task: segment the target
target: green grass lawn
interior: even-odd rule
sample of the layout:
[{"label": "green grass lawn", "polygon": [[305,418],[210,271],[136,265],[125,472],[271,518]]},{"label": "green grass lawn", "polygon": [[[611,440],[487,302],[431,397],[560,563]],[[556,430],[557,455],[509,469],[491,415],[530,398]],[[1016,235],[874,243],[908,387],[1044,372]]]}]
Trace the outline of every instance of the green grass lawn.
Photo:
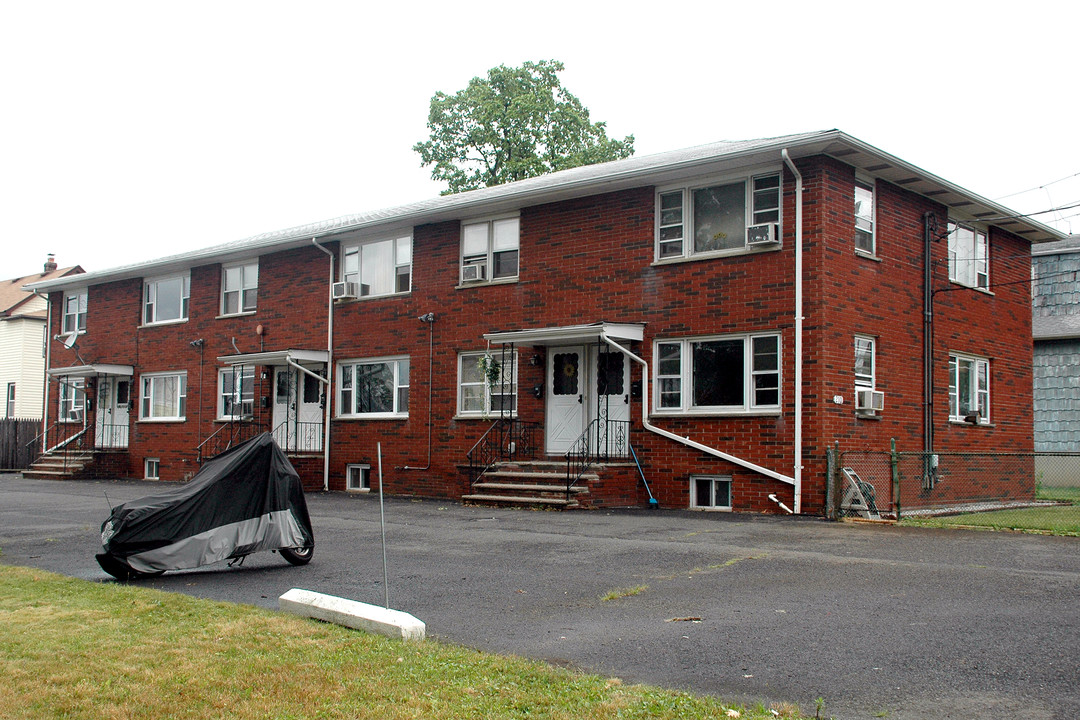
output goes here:
[{"label": "green grass lawn", "polygon": [[904,517],[900,524],[908,526],[939,527],[961,527],[1019,531],[1071,536],[1080,536],[1080,505],[1011,509],[931,517]]},{"label": "green grass lawn", "polygon": [[389,720],[427,718],[549,718],[553,719],[678,718],[799,718],[798,709],[789,705],[746,708],[716,699],[621,683],[616,679],[583,674],[517,658],[505,658],[432,641],[410,643],[257,608],[214,602],[128,585],[92,583],[26,568],[0,566],[0,659],[5,677],[0,686],[0,718],[142,719],[231,718],[347,718]]}]

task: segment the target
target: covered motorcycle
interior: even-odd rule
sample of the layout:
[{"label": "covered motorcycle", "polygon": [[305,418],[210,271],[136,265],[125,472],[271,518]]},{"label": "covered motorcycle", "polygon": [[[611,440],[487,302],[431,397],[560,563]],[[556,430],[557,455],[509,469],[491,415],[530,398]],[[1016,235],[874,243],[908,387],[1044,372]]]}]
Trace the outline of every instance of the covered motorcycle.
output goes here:
[{"label": "covered motorcycle", "polygon": [[300,478],[269,432],[262,434],[206,462],[201,469],[188,483],[115,507],[101,529],[103,551],[95,556],[104,571],[121,580],[158,575],[168,570],[189,569],[228,559],[241,558],[261,550],[277,550],[292,565],[307,564],[313,555],[314,538]]}]

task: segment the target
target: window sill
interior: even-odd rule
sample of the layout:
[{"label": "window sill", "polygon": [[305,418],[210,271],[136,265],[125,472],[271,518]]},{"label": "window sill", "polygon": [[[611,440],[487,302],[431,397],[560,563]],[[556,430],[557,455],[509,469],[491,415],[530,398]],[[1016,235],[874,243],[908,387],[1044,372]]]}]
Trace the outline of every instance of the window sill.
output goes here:
[{"label": "window sill", "polygon": [[244,317],[256,315],[257,310],[252,310],[248,311],[239,312],[235,313],[221,314],[215,317],[215,319],[223,319]]},{"label": "window sill", "polygon": [[159,327],[188,323],[188,318],[182,318],[173,320],[149,323],[145,323],[136,327],[140,329]]},{"label": "window sill", "polygon": [[948,423],[951,425],[982,428],[993,428],[997,426],[994,423],[990,422],[983,423],[983,422],[973,424],[962,419],[950,418]]},{"label": "window sill", "polygon": [[783,249],[783,245],[779,243],[768,247],[752,248],[746,247],[695,254],[690,256],[683,256],[660,259],[656,258],[650,265],[654,267],[710,260],[722,258],[761,254],[779,251]]},{"label": "window sill", "polygon": [[371,295],[359,296],[354,298],[334,299],[334,306],[345,305],[368,301],[399,297],[406,297],[411,295],[411,289],[408,291],[391,293],[376,295]]},{"label": "window sill", "polygon": [[368,415],[339,415],[334,418],[335,421],[395,421],[408,420],[408,414],[396,414],[392,415],[384,414],[372,414]]},{"label": "window sill", "polygon": [[650,417],[663,418],[689,418],[722,417],[778,417],[783,414],[780,408],[765,410],[732,410],[728,411],[714,410],[676,410],[656,411],[650,412]]},{"label": "window sill", "polygon": [[733,512],[733,507],[717,507],[695,506],[690,506],[689,510],[693,511],[706,512]]},{"label": "window sill", "polygon": [[[450,418],[454,421],[486,421],[490,422],[496,420],[502,419],[503,416],[497,413],[491,413],[486,416],[479,414],[460,414],[460,413]],[[517,419],[517,413],[506,416],[510,419]]]},{"label": "window sill", "polygon": [[226,417],[217,417],[211,421],[214,423],[220,424],[231,423],[245,423],[250,424],[255,422],[254,418],[249,416],[250,417],[238,417],[234,418]]},{"label": "window sill", "polygon": [[995,296],[995,293],[989,289],[980,287],[967,285],[967,284],[950,279],[950,283],[961,288],[964,288],[981,293],[991,296]]},{"label": "window sill", "polygon": [[881,257],[873,253],[857,249],[855,249],[854,254],[858,257],[868,260],[880,263],[885,261]]},{"label": "window sill", "polygon": [[186,422],[186,417],[175,418],[171,417],[169,418],[141,418],[136,421],[138,423],[181,423]]},{"label": "window sill", "polygon": [[501,278],[488,281],[482,281],[459,282],[454,288],[458,290],[481,287],[512,284],[519,282],[519,276],[515,276],[511,278]]}]

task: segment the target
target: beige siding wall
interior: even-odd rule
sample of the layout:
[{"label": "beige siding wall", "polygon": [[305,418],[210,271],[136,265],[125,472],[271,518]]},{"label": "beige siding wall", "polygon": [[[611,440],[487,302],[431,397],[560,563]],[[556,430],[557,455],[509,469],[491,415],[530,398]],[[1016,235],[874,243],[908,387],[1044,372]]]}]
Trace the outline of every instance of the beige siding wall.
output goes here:
[{"label": "beige siding wall", "polygon": [[43,333],[45,324],[44,320],[29,318],[14,318],[0,322],[0,417],[7,417],[7,391],[10,383],[15,383],[16,389],[15,417],[26,418],[42,418],[44,359],[42,352]]}]

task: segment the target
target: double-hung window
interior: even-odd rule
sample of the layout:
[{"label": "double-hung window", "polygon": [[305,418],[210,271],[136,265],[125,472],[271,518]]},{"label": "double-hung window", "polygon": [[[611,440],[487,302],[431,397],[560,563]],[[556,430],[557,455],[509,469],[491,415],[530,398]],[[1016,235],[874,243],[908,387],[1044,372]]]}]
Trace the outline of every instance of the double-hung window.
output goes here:
[{"label": "double-hung window", "polygon": [[77,332],[82,334],[86,329],[86,320],[88,293],[87,289],[83,289],[65,293],[63,303],[62,334],[67,335]]},{"label": "double-hung window", "polygon": [[949,354],[949,419],[953,421],[974,421],[978,424],[990,424],[990,412],[989,361],[978,357],[956,354]]},{"label": "double-hung window", "polygon": [[986,233],[961,224],[949,223],[948,233],[949,280],[973,288],[989,289],[988,239]]},{"label": "double-hung window", "polygon": [[145,282],[144,287],[144,303],[143,322],[145,325],[183,320],[188,319],[188,311],[190,291],[190,278],[188,274],[152,279]]},{"label": "double-hung window", "polygon": [[338,365],[338,389],[337,404],[339,417],[407,417],[409,393],[409,359],[405,357],[383,359],[342,361]]},{"label": "double-hung window", "polygon": [[855,249],[860,252],[871,255],[875,254],[875,189],[872,183],[860,181],[856,181],[854,190],[855,242]]},{"label": "double-hung window", "polygon": [[140,419],[145,420],[184,420],[186,413],[186,371],[177,373],[166,373],[144,374],[141,378],[141,398]]},{"label": "double-hung window", "polygon": [[499,352],[491,354],[480,352],[459,354],[458,414],[464,416],[482,416],[506,413],[512,415],[516,414],[517,388],[517,356],[516,351],[512,354],[507,353],[505,357]]},{"label": "double-hung window", "polygon": [[866,389],[873,390],[875,386],[875,339],[867,336],[854,336],[854,372],[856,389]]},{"label": "double-hung window", "polygon": [[461,282],[472,282],[511,279],[518,277],[519,269],[519,245],[520,221],[517,217],[473,222],[463,222],[461,233]]},{"label": "double-hung window", "polygon": [[80,378],[61,378],[59,385],[59,422],[76,422],[82,420],[85,406],[84,379]]},{"label": "double-hung window", "polygon": [[257,261],[239,265],[225,266],[222,270],[222,286],[221,315],[229,315],[255,311],[257,306],[258,276],[259,265]]},{"label": "double-hung window", "polygon": [[656,341],[655,368],[655,412],[722,413],[780,409],[780,337],[776,334],[759,335],[731,336]]},{"label": "double-hung window", "polygon": [[411,288],[412,241],[411,234],[402,236],[365,241],[359,244],[343,246],[342,280],[356,285],[357,296],[378,296],[409,292]]},{"label": "double-hung window", "polygon": [[254,401],[254,368],[250,366],[234,366],[219,370],[219,389],[217,415],[219,419],[234,419],[249,418],[253,415]]},{"label": "double-hung window", "polygon": [[6,401],[6,407],[5,418],[15,418],[16,408],[16,383],[11,382],[7,384]]},{"label": "double-hung window", "polygon": [[744,249],[748,246],[748,227],[753,226],[766,232],[754,234],[755,238],[771,237],[773,242],[778,242],[779,227],[768,227],[780,222],[781,181],[779,173],[770,173],[729,182],[704,186],[676,188],[657,192],[656,258],[660,260],[691,257]]}]

